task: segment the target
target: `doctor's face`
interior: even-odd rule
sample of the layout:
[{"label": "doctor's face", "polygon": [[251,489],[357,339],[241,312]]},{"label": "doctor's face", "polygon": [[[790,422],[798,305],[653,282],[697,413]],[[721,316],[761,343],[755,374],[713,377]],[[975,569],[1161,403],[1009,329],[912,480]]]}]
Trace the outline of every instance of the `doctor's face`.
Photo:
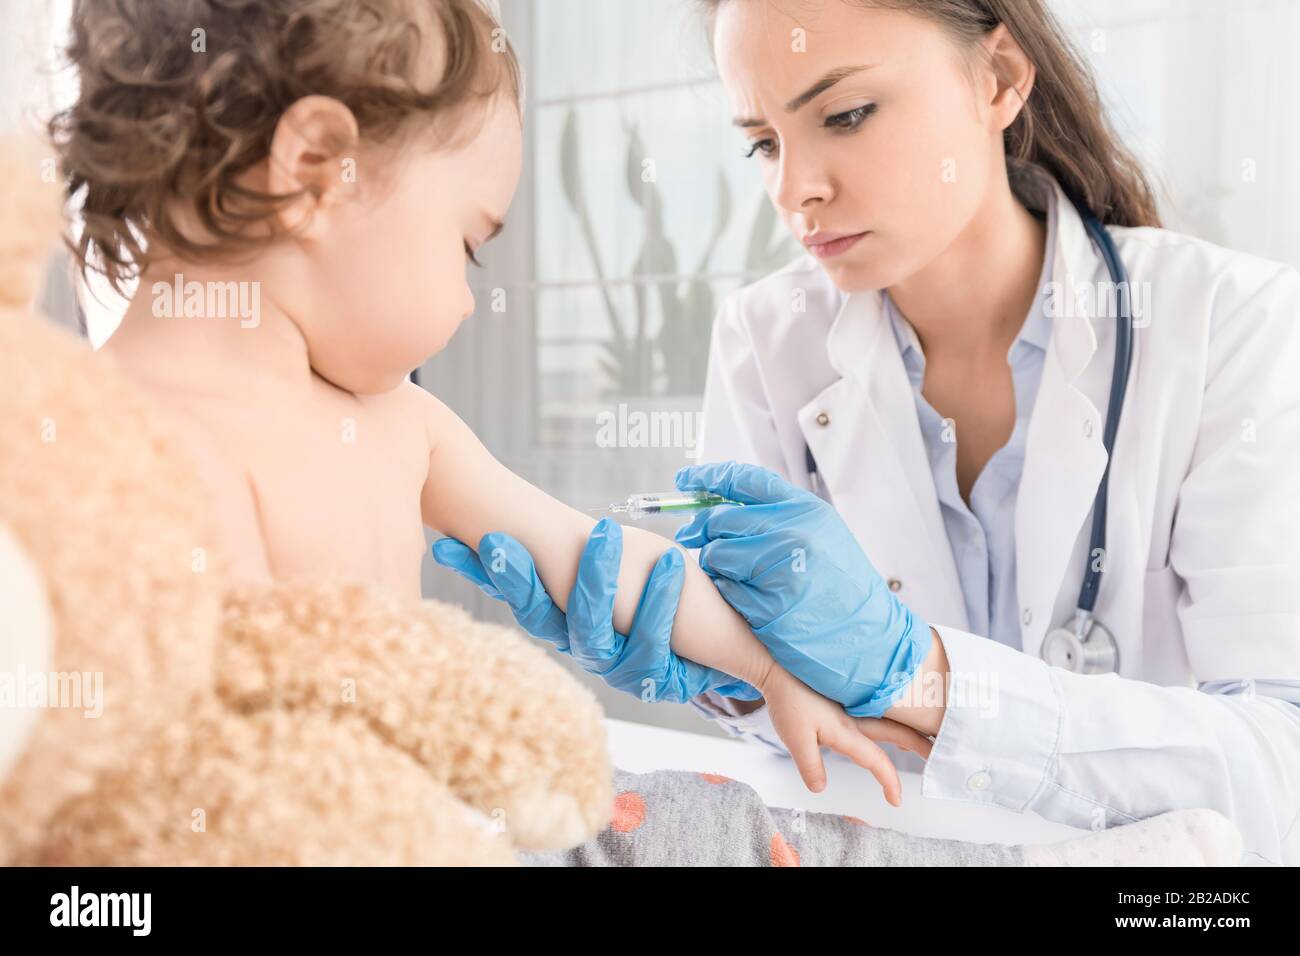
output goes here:
[{"label": "doctor's face", "polygon": [[1002,163],[1002,124],[994,121],[966,55],[940,24],[911,13],[859,6],[838,0],[723,0],[717,10],[713,39],[716,61],[750,160],[757,163],[770,198],[788,228],[820,262],[837,287],[846,291],[887,288],[912,276],[936,259],[972,220]]}]

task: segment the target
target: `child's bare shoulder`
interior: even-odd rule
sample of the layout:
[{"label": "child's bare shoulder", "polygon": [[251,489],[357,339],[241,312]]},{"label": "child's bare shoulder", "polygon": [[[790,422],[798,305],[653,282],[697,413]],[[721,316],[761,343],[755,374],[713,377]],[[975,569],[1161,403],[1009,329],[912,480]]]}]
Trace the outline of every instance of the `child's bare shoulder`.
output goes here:
[{"label": "child's bare shoulder", "polygon": [[413,382],[407,381],[394,391],[395,405],[405,413],[417,417],[425,427],[430,452],[447,443],[463,441],[473,438],[472,432],[456,413],[432,393]]}]

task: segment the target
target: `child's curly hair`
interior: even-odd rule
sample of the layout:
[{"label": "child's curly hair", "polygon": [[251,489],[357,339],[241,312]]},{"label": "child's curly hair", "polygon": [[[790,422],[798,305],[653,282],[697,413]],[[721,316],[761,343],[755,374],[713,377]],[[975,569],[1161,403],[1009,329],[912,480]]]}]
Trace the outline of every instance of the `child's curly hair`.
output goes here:
[{"label": "child's curly hair", "polygon": [[[376,144],[395,138],[422,117],[450,139],[470,107],[485,107],[502,89],[510,89],[518,106],[523,86],[514,49],[480,0],[117,0],[76,0],[68,56],[80,75],[80,93],[74,105],[53,117],[48,128],[61,160],[68,197],[82,193],[84,228],[69,244],[82,269],[101,271],[118,291],[147,266],[153,239],[183,258],[194,259],[254,251],[276,236],[249,230],[300,194],[274,195],[248,188],[239,178],[268,156],[276,125],[287,108],[307,94],[334,97],[353,111],[362,140]],[[420,88],[420,78],[429,76],[431,58],[441,58],[441,74],[430,88]],[[204,236],[182,229],[181,222],[197,223]]]}]

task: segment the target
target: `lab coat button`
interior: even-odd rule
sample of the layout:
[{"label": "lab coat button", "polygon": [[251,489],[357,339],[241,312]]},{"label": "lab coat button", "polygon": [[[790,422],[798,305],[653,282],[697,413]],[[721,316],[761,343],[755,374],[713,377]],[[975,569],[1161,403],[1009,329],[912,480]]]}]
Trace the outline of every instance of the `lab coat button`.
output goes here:
[{"label": "lab coat button", "polygon": [[824,412],[820,412],[816,417],[817,424],[821,426],[825,426],[829,424],[830,418],[828,414]]},{"label": "lab coat button", "polygon": [[1085,419],[1083,423],[1083,434],[1085,438],[1091,438],[1093,434],[1093,423],[1091,419]]},{"label": "lab coat button", "polygon": [[892,592],[896,592],[900,591],[903,585],[900,579],[890,577],[887,582],[889,588]]},{"label": "lab coat button", "polygon": [[1030,608],[1024,608],[1022,612],[1022,622],[1024,626],[1029,626],[1032,621],[1032,612]]},{"label": "lab coat button", "polygon": [[982,770],[971,774],[967,781],[967,786],[969,790],[980,791],[987,789],[991,783],[991,775],[986,771]]}]

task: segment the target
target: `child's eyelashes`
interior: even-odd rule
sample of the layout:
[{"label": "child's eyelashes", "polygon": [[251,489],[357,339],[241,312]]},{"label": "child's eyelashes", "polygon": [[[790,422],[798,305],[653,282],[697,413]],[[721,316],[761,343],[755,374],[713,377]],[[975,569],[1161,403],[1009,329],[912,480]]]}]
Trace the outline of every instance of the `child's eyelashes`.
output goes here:
[{"label": "child's eyelashes", "polygon": [[467,260],[475,266],[481,268],[482,264],[475,255],[477,249],[481,249],[486,244],[498,236],[505,225],[502,220],[489,216],[485,216],[486,221],[489,228],[485,236],[472,247],[467,237],[463,239],[464,249]]}]

